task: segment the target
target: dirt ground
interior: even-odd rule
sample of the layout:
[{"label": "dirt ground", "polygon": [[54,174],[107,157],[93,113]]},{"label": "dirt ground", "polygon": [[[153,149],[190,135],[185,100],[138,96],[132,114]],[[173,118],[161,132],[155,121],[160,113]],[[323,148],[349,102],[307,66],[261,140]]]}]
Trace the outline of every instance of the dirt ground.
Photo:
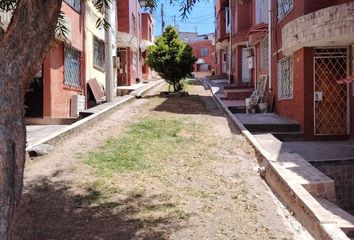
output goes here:
[{"label": "dirt ground", "polygon": [[[253,150],[244,138],[214,103],[209,91],[205,90],[199,83],[187,87],[190,97],[159,98],[158,93],[166,87],[160,86],[145,97],[125,105],[98,123],[59,142],[52,153],[27,162],[25,173],[25,185],[22,203],[16,219],[15,239],[115,239],[276,239],[309,239],[308,235],[279,202],[256,172],[257,165]],[[115,170],[96,162],[92,164],[86,160],[94,153],[99,154],[107,140],[114,138],[118,140],[133,127],[147,119],[152,122],[177,124],[176,136],[164,139],[159,134],[149,147],[141,138],[144,156],[140,160],[140,168]]]}]

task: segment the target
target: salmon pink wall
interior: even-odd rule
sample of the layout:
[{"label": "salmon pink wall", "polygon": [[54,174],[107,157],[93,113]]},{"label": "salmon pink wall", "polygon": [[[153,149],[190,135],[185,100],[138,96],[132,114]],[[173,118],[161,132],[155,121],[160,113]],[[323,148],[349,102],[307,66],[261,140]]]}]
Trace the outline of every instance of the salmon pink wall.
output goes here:
[{"label": "salmon pink wall", "polygon": [[[70,118],[70,100],[73,95],[83,94],[83,88],[73,88],[64,84],[64,42],[54,41],[45,59],[43,67],[44,71],[44,118]],[[66,16],[70,19],[71,32],[70,45],[78,50],[84,55],[83,24],[83,16],[77,12],[64,2],[62,5],[62,10]],[[81,60],[81,82],[83,78],[83,72],[84,64]]]}]

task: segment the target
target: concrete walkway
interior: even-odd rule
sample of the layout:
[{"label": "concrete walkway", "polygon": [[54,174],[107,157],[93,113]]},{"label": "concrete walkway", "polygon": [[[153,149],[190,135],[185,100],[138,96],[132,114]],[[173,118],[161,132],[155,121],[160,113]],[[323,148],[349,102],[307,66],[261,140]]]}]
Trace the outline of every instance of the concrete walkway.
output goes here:
[{"label": "concrete walkway", "polygon": [[[354,235],[354,218],[343,214],[344,211],[334,204],[330,205],[321,203],[318,199],[325,199],[331,202],[335,202],[335,190],[334,181],[314,167],[303,157],[298,153],[301,153],[309,158],[314,157],[324,156],[333,149],[327,145],[318,145],[318,156],[313,156],[311,145],[306,142],[294,144],[282,142],[270,133],[252,134],[245,126],[245,122],[238,118],[237,114],[233,114],[228,107],[219,96],[223,88],[207,80],[203,80],[203,84],[212,91],[214,98],[229,116],[242,133],[253,146],[259,157],[259,161],[261,166],[259,170],[267,182],[283,201],[294,213],[298,219],[316,239],[349,240],[348,236]],[[326,149],[323,153],[320,152]]]},{"label": "concrete walkway", "polygon": [[108,103],[104,103],[83,111],[85,113],[89,116],[74,123],[70,125],[27,125],[27,145],[26,150],[29,151],[36,146],[41,144],[54,142],[60,138],[68,134],[85,126],[91,122],[96,121],[103,117],[108,113],[121,105],[142,95],[151,89],[160,84],[164,82],[164,80],[160,80],[156,81],[152,81],[148,83],[144,84],[139,84],[141,85],[128,95],[114,97],[113,101]]}]

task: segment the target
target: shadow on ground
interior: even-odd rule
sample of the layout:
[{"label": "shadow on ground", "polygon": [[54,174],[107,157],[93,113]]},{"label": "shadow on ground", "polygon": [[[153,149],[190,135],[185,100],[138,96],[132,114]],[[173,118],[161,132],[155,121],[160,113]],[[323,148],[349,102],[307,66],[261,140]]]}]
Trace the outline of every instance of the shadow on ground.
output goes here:
[{"label": "shadow on ground", "polygon": [[43,180],[30,188],[28,192],[23,194],[21,205],[16,218],[16,225],[13,239],[29,240],[60,239],[102,239],[106,240],[143,239],[168,239],[171,232],[175,231],[181,227],[181,222],[176,216],[160,217],[152,217],[145,219],[138,218],[135,214],[144,209],[152,210],[166,207],[166,203],[152,204],[154,199],[148,198],[142,195],[137,195],[129,198],[123,201],[100,203],[95,202],[101,197],[101,192],[89,188],[85,194],[73,194],[64,183],[52,183],[47,180]]}]

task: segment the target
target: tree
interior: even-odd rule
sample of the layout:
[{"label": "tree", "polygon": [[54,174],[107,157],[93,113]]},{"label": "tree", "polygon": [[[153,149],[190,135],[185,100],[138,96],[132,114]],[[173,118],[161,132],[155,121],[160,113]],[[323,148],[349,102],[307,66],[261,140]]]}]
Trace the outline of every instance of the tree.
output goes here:
[{"label": "tree", "polygon": [[165,30],[163,34],[155,41],[155,45],[150,46],[147,50],[148,54],[147,53],[146,63],[154,70],[159,73],[161,77],[165,79],[169,84],[173,86],[174,93],[182,89],[181,80],[186,77],[194,70],[193,65],[197,60],[192,53],[192,48],[188,45],[184,43],[179,39],[177,31],[171,26],[168,26]]},{"label": "tree", "polygon": [[[25,160],[26,133],[24,117],[24,95],[27,88],[30,84],[41,65],[48,51],[56,32],[65,33],[65,27],[59,24],[61,17],[60,11],[63,0],[0,0],[0,11],[7,12],[12,12],[12,18],[10,24],[5,32],[0,28],[0,240],[11,239],[11,229],[15,208],[19,204],[21,196],[23,184],[23,175]],[[198,0],[183,0],[180,2],[182,15],[185,16]],[[81,0],[84,1],[92,1],[97,9],[102,13],[107,3],[112,0]],[[147,7],[154,9],[157,3],[157,0],[147,0]],[[107,27],[104,19],[99,19],[98,23]]]}]

